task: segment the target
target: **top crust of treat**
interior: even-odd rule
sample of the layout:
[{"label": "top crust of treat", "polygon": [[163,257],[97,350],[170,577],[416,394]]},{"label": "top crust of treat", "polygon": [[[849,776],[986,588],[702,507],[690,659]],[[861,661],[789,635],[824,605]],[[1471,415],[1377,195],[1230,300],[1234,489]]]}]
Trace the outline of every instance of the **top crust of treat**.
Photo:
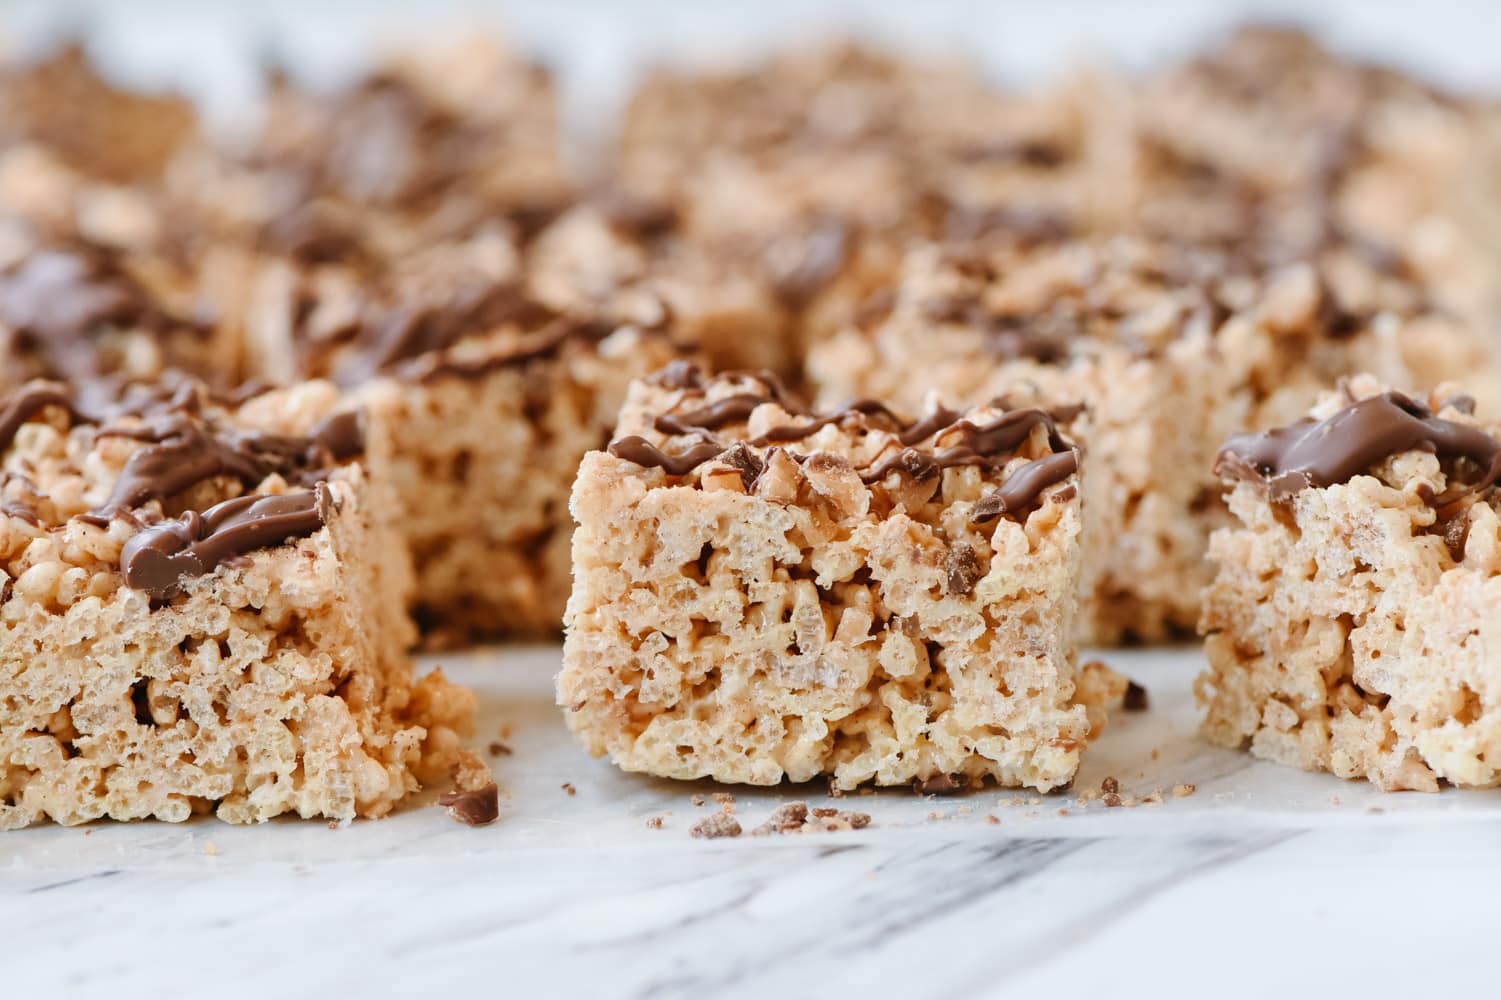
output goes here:
[{"label": "top crust of treat", "polygon": [[[1284,501],[1307,489],[1320,489],[1346,482],[1358,475],[1369,474],[1402,454],[1415,451],[1434,454],[1445,466],[1450,487],[1442,494],[1427,497],[1435,506],[1444,506],[1467,495],[1491,489],[1501,478],[1501,442],[1476,424],[1466,411],[1473,405],[1463,398],[1451,398],[1435,406],[1391,389],[1356,399],[1347,386],[1345,405],[1321,419],[1310,417],[1283,428],[1232,436],[1218,455],[1214,471],[1228,480],[1247,480],[1264,488],[1270,500]],[[1440,409],[1454,419],[1438,415]]]},{"label": "top crust of treat", "polygon": [[975,465],[984,471],[1007,470],[1000,486],[975,504],[975,521],[1022,514],[1036,503],[1042,492],[1069,479],[1079,469],[1075,446],[1059,431],[1053,415],[1039,408],[1006,409],[1003,401],[959,413],[938,405],[920,418],[908,418],[876,400],[857,400],[827,412],[811,411],[770,372],[731,372],[706,380],[694,366],[678,362],[638,386],[635,398],[648,397],[643,406],[629,407],[609,451],[617,459],[699,486],[724,475],[737,476],[748,491],[764,477],[795,465],[808,474],[850,479],[849,487],[883,485],[896,496],[914,490],[930,497],[945,469]]},{"label": "top crust of treat", "polygon": [[33,382],[0,401],[0,512],[5,538],[0,566],[12,579],[24,574],[35,560],[37,546],[73,551],[88,565],[120,570],[127,583],[163,599],[176,591],[178,578],[209,574],[224,560],[315,533],[334,513],[338,503],[325,484],[349,476],[348,464],[364,452],[362,423],[358,413],[336,412],[303,435],[273,433],[244,427],[229,404],[211,395],[202,385],[183,377],[170,387],[131,387],[106,397],[100,384],[76,389],[56,383]]}]

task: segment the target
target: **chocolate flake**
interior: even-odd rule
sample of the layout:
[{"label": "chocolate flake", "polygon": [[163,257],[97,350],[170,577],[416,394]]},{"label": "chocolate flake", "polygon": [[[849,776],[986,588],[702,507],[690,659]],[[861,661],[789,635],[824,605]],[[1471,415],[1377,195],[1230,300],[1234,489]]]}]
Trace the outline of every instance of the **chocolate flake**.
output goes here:
[{"label": "chocolate flake", "polygon": [[965,543],[957,543],[949,551],[945,565],[947,580],[946,594],[953,596],[962,596],[970,594],[983,573],[979,560],[973,548]]},{"label": "chocolate flake", "polygon": [[966,790],[969,784],[968,776],[963,774],[940,774],[926,778],[914,779],[912,786],[914,793],[921,795],[948,795],[957,794]]},{"label": "chocolate flake", "polygon": [[471,826],[484,826],[496,820],[499,814],[497,786],[492,782],[477,790],[471,791],[453,791],[442,795],[439,800],[439,805],[447,808],[449,816],[458,822]]}]

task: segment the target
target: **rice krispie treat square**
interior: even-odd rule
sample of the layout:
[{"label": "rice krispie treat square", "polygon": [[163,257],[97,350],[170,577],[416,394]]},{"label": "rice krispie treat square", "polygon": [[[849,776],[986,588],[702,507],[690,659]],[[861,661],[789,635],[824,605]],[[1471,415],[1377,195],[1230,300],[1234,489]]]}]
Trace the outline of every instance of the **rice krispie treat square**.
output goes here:
[{"label": "rice krispie treat square", "polygon": [[1108,688],[1081,684],[1070,636],[1077,584],[1081,519],[1076,453],[1045,411],[982,406],[961,414],[938,408],[912,422],[871,401],[819,415],[803,408],[768,374],[728,374],[706,381],[690,366],[678,365],[633,386],[611,446],[586,456],[572,495],[575,575],[557,694],[569,725],[588,749],[633,772],[764,785],[825,775],[837,789],[958,778],[1048,790],[1068,785],[1092,730],[1084,696]]},{"label": "rice krispie treat square", "polygon": [[1342,57],[1299,30],[1254,25],[1235,32],[1222,44],[1138,84],[1133,102],[1138,140],[1135,173],[1138,220],[1149,231],[1184,234],[1186,226],[1240,248],[1261,244],[1307,255],[1332,238],[1364,242],[1414,271],[1443,304],[1492,329],[1501,317],[1501,297],[1493,277],[1501,263],[1501,120],[1492,102],[1446,91],[1398,69]]},{"label": "rice krispie treat square", "polygon": [[756,65],[696,74],[656,73],[639,88],[626,112],[613,175],[616,185],[641,202],[672,207],[681,238],[699,255],[735,261],[736,270],[769,284],[789,318],[781,339],[786,368],[793,368],[807,346],[877,305],[899,271],[902,250],[912,238],[999,231],[1024,239],[1053,238],[1109,209],[1103,169],[1114,157],[1110,93],[1085,86],[1027,96],[999,91],[968,65],[895,57],[849,44],[793,50]]},{"label": "rice krispie treat square", "polygon": [[62,242],[38,242],[26,235],[11,244],[0,238],[0,391],[14,390],[32,378],[61,379],[81,387],[107,380],[115,387],[128,382],[155,382],[172,372],[191,373],[221,387],[238,383],[239,337],[236,330],[198,315],[196,290],[181,272],[156,256],[76,239]]},{"label": "rice krispie treat square", "polygon": [[1494,652],[1501,587],[1501,505],[1494,489],[1501,476],[1501,441],[1471,414],[1471,400],[1443,389],[1424,400],[1393,391],[1361,376],[1317,404],[1311,417],[1283,428],[1232,437],[1218,458],[1217,470],[1233,487],[1229,502],[1238,524],[1215,533],[1209,550],[1217,573],[1206,593],[1201,628],[1210,665],[1195,687],[1207,713],[1203,731],[1212,742],[1285,764],[1373,781],[1384,789],[1437,790],[1441,781],[1462,786],[1496,786],[1501,780],[1501,671]]},{"label": "rice krispie treat square", "polygon": [[106,406],[58,383],[33,382],[0,400],[0,829],[48,819],[71,825],[99,818],[180,820],[209,811],[230,822],[262,821],[287,812],[340,820],[385,814],[421,784],[475,771],[478,762],[460,749],[459,737],[470,725],[474,699],[435,672],[415,680],[404,652],[413,635],[403,604],[399,554],[359,460],[364,447],[356,414],[336,413],[299,435],[257,428],[271,414],[284,421],[318,406],[316,386],[260,402],[263,413],[240,415],[189,384],[169,394],[137,389]]},{"label": "rice krispie treat square", "polygon": [[555,310],[534,300],[524,287],[514,245],[503,232],[486,232],[467,240],[436,244],[401,261],[304,263],[270,257],[259,263],[247,311],[246,349],[255,372],[275,382],[327,377],[343,387],[351,403],[363,406],[392,442],[388,470],[398,525],[416,567],[415,611],[434,643],[502,633],[551,634],[559,631],[570,582],[568,492],[582,456],[607,442],[630,379],[647,374],[683,354],[665,330],[619,324],[607,318]]},{"label": "rice krispie treat square", "polygon": [[1219,483],[1208,469],[1227,434],[1300,413],[1336,376],[1371,369],[1394,381],[1411,379],[1408,354],[1423,365],[1422,378],[1463,378],[1488,400],[1501,398],[1485,346],[1467,326],[1424,304],[1419,296],[1384,295],[1385,287],[1344,256],[1265,271],[1215,251],[1123,237],[1108,240],[1051,242],[1029,247],[992,239],[914,247],[888,314],[865,325],[853,324],[812,350],[806,369],[823,405],[860,397],[887,399],[912,409],[935,391],[951,406],[1003,398],[1043,406],[1085,406],[1071,427],[1088,456],[1082,636],[1095,644],[1190,633],[1197,619],[1208,533],[1223,520]]}]

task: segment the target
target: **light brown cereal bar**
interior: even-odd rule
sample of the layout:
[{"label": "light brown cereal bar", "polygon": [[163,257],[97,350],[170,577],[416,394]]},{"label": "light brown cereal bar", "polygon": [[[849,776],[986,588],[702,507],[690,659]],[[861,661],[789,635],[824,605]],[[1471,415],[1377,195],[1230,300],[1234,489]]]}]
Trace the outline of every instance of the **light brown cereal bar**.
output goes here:
[{"label": "light brown cereal bar", "polygon": [[766,784],[827,775],[834,786],[895,785],[951,776],[1047,790],[1069,784],[1092,729],[1078,694],[1070,624],[1077,586],[1080,520],[1076,452],[1043,410],[981,407],[959,414],[938,408],[911,422],[872,402],[821,415],[804,410],[769,374],[729,374],[707,381],[680,364],[633,386],[610,449],[587,455],[573,492],[575,577],[557,692],[569,725],[587,748],[628,770],[675,778]]},{"label": "light brown cereal bar", "polygon": [[1153,640],[1192,630],[1198,614],[1198,592],[1208,578],[1202,559],[1209,531],[1224,519],[1217,481],[1208,471],[1220,442],[1232,431],[1291,417],[1340,374],[1364,369],[1402,380],[1421,362],[1423,378],[1465,378],[1487,401],[1500,397],[1486,347],[1466,325],[1430,307],[1394,279],[1384,282],[1334,250],[1322,262],[1262,270],[1216,251],[1122,237],[1022,247],[990,239],[912,249],[890,313],[864,326],[853,324],[812,351],[807,370],[825,405],[866,395],[914,408],[934,393],[951,406],[1000,398],[1055,407],[1085,405],[1073,427],[1087,454],[1083,635],[1087,641]]},{"label": "light brown cereal bar", "polygon": [[1424,400],[1385,389],[1374,378],[1360,377],[1320,402],[1310,418],[1280,429],[1230,438],[1216,468],[1233,486],[1229,504],[1239,524],[1215,533],[1209,552],[1218,572],[1207,591],[1201,628],[1210,665],[1196,689],[1207,710],[1204,731],[1211,741],[1296,767],[1370,779],[1384,789],[1436,790],[1441,781],[1468,787],[1501,784],[1497,662],[1490,646],[1501,588],[1501,523],[1494,486],[1501,477],[1501,441],[1471,415],[1468,399],[1441,391]]},{"label": "light brown cereal bar", "polygon": [[321,408],[315,385],[283,399],[262,398],[261,413],[241,416],[189,384],[167,396],[139,390],[107,403],[52,382],[34,382],[0,400],[0,829],[48,819],[72,825],[98,818],[180,820],[209,811],[230,822],[262,821],[284,813],[341,819],[385,814],[424,782],[440,782],[473,763],[458,745],[473,712],[473,698],[435,672],[415,680],[404,652],[412,637],[401,594],[400,553],[377,510],[360,457],[364,444],[356,414],[335,413],[299,434],[257,428]]}]

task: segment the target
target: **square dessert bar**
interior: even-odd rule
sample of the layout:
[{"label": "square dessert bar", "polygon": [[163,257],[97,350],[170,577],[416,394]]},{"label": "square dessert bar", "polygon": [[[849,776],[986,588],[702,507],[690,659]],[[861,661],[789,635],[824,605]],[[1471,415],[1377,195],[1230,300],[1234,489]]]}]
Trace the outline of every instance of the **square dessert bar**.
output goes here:
[{"label": "square dessert bar", "polygon": [[417,257],[356,267],[348,262],[312,265],[271,258],[258,263],[246,348],[265,374],[277,379],[326,378],[337,382],[388,436],[392,454],[387,465],[399,529],[418,574],[413,607],[424,625],[437,630],[435,641],[501,633],[557,633],[570,584],[568,493],[582,456],[606,443],[630,381],[682,355],[666,330],[641,328],[548,308],[525,292],[505,237],[487,232],[467,240],[436,244]]},{"label": "square dessert bar", "polygon": [[1501,441],[1472,416],[1468,398],[1441,391],[1426,399],[1409,397],[1362,376],[1318,404],[1310,418],[1279,429],[1230,438],[1216,468],[1233,487],[1229,505],[1239,524],[1215,533],[1209,552],[1218,572],[1206,592],[1202,626],[1210,667],[1196,684],[1207,711],[1203,730],[1212,742],[1309,770],[1326,770],[1345,778],[1367,778],[1385,789],[1436,790],[1441,781],[1463,786],[1501,785],[1501,616],[1501,504],[1495,488],[1501,477]]},{"label": "square dessert bar", "polygon": [[989,237],[912,248],[890,310],[865,325],[852,324],[811,351],[806,369],[822,403],[872,396],[912,409],[935,391],[950,406],[1003,398],[1045,406],[1085,405],[1069,428],[1087,453],[1082,630],[1086,641],[1154,640],[1193,630],[1207,570],[1202,560],[1210,530],[1224,521],[1219,484],[1209,470],[1221,441],[1235,431],[1293,417],[1341,373],[1372,369],[1393,380],[1410,378],[1409,351],[1425,376],[1465,379],[1487,401],[1501,397],[1485,343],[1475,331],[1428,306],[1406,284],[1394,290],[1336,247],[1319,261],[1265,270],[1213,250],[1133,238],[1025,244]]},{"label": "square dessert bar", "polygon": [[[54,383],[33,381],[0,403],[0,830],[48,818],[67,825],[99,818],[181,820],[208,811],[230,822],[262,821],[284,813],[340,819],[384,814],[423,782],[447,780],[452,769],[476,765],[458,746],[472,714],[472,696],[448,684],[438,671],[415,681],[403,650],[413,638],[388,521],[379,516],[360,456],[363,446],[357,414],[336,412],[300,434],[271,430],[186,383],[170,395],[139,388],[110,401]],[[258,403],[283,421],[322,406],[311,386]]]},{"label": "square dessert bar", "polygon": [[681,363],[633,386],[612,445],[585,458],[573,492],[575,577],[557,692],[569,725],[587,748],[626,769],[665,777],[759,784],[826,776],[837,789],[958,778],[1048,790],[1070,783],[1092,728],[1085,701],[1112,687],[1081,681],[1070,636],[1077,584],[1081,519],[1076,452],[1044,410],[981,407],[959,414],[939,408],[912,422],[869,400],[819,415],[803,409],[769,374],[726,374],[708,381]]}]

